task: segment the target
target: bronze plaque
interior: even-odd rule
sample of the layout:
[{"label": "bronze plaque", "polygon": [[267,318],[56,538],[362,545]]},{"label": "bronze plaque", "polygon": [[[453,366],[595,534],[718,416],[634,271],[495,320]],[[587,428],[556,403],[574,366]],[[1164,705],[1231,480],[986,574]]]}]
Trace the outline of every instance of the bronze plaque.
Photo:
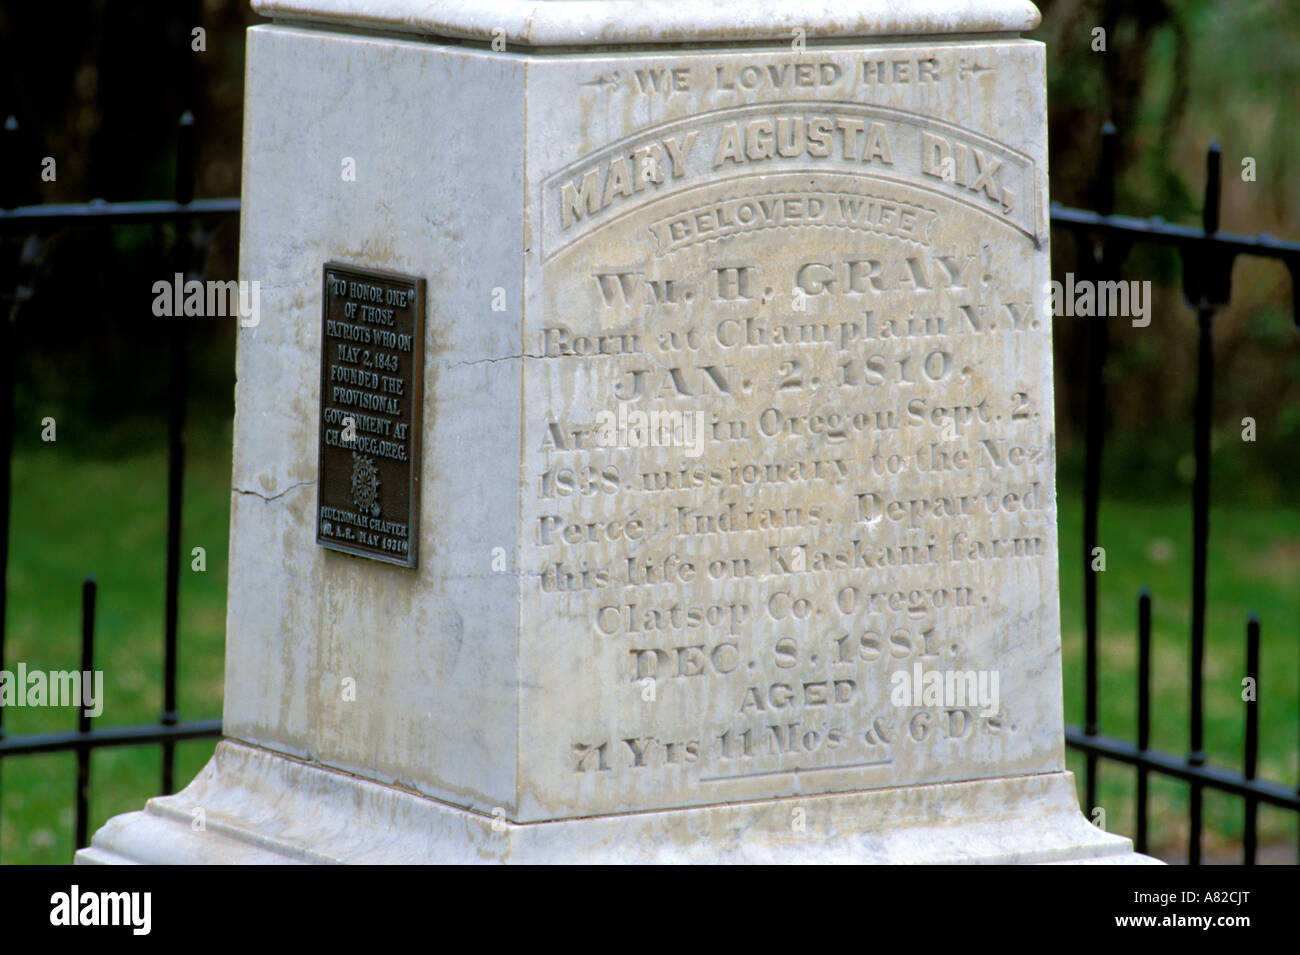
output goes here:
[{"label": "bronze plaque", "polygon": [[323,272],[317,543],[331,549],[414,568],[418,560],[425,279],[336,263],[326,263]]}]

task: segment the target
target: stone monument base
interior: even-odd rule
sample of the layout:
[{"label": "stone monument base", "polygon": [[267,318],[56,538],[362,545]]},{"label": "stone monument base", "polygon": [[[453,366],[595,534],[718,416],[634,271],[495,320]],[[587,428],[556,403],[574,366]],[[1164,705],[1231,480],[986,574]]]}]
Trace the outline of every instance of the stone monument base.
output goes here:
[{"label": "stone monument base", "polygon": [[509,863],[754,863],[834,864],[949,863],[1019,864],[1064,863],[1141,864],[1157,861],[1133,852],[1129,839],[1100,831],[1079,812],[1072,773],[1062,772],[769,800],[525,824],[503,821],[413,793],[232,741],[223,741],[207,766],[182,793],[151,799],[144,810],[112,818],[77,855],[78,864]]}]

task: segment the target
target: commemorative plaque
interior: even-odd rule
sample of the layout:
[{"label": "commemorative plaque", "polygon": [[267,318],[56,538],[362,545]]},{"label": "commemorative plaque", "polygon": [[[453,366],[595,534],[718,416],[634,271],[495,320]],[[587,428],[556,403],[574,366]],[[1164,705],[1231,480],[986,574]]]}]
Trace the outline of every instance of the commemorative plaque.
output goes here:
[{"label": "commemorative plaque", "polygon": [[418,553],[424,298],[424,279],[327,262],[323,275],[317,543],[330,549],[409,567],[417,567]]}]

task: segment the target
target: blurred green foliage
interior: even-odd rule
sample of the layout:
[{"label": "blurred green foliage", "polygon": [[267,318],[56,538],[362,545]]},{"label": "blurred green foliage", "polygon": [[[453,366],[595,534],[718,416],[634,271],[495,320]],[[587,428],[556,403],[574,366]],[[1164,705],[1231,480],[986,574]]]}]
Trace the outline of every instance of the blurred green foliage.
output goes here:
[{"label": "blurred green foliage", "polygon": [[[1300,5],[1288,0],[1152,0],[1091,2],[1044,0],[1044,23],[1034,35],[1047,44],[1052,197],[1055,202],[1089,208],[1095,205],[1101,125],[1111,119],[1119,130],[1116,212],[1199,225],[1203,198],[1206,149],[1216,138],[1223,151],[1222,231],[1300,238],[1300,127],[1293,115],[1300,74]],[[1293,321],[1290,279],[1282,265],[1240,258],[1234,267],[1232,303],[1218,314],[1215,333],[1214,485],[1217,499],[1296,506],[1293,473],[1300,441],[1300,336]],[[1114,320],[1106,377],[1107,399],[1106,493],[1149,498],[1179,493],[1190,481],[1191,426],[1195,379],[1195,317],[1182,298],[1180,257],[1171,249],[1139,244],[1129,255],[1123,277],[1155,282],[1153,320],[1145,329]],[[1085,319],[1056,319],[1058,431],[1064,469],[1077,467],[1086,408],[1082,385]],[[1074,243],[1061,229],[1053,233],[1053,274],[1058,277],[1076,268]],[[1256,420],[1256,442],[1242,441],[1242,420]],[[1243,181],[1243,158],[1255,159],[1255,182]],[[1106,51],[1093,49],[1098,28],[1105,30]]]}]

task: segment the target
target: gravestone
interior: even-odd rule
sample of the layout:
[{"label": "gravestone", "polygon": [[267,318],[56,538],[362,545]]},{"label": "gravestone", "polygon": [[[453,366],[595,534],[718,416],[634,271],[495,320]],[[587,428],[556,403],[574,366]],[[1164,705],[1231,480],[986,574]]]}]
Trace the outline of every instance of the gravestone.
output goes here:
[{"label": "gravestone", "polygon": [[79,861],[750,861],[971,862],[1138,861],[1129,844],[1085,819],[1064,761],[1054,465],[1044,47],[1018,36],[1039,21],[1029,2],[823,3],[811,14],[799,3],[418,3],[413,0],[262,0],[253,5],[276,22],[248,31],[241,278],[260,281],[262,322],[239,333],[223,744],[189,788],[108,822]]}]

